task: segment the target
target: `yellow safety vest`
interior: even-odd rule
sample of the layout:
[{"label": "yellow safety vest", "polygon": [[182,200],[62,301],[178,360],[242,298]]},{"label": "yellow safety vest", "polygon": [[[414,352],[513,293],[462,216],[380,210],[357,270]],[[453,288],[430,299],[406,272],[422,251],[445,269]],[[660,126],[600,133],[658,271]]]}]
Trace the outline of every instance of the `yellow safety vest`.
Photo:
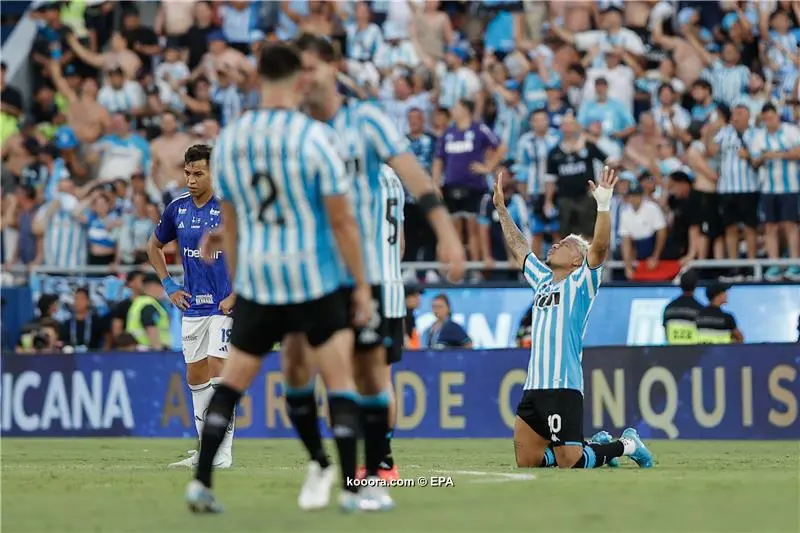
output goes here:
[{"label": "yellow safety vest", "polygon": [[732,331],[704,329],[698,329],[698,344],[731,344],[733,341]]},{"label": "yellow safety vest", "polygon": [[146,329],[141,320],[141,313],[144,307],[151,305],[155,307],[159,314],[159,319],[156,325],[159,332],[159,336],[162,346],[167,347],[171,347],[172,343],[168,311],[164,308],[158,300],[150,296],[144,295],[135,298],[132,303],[126,318],[126,331],[132,335],[140,345],[149,346],[150,341],[147,335]]},{"label": "yellow safety vest", "polygon": [[690,321],[673,319],[667,321],[666,328],[666,336],[667,344],[672,345],[693,345],[698,343],[698,334],[696,325]]}]

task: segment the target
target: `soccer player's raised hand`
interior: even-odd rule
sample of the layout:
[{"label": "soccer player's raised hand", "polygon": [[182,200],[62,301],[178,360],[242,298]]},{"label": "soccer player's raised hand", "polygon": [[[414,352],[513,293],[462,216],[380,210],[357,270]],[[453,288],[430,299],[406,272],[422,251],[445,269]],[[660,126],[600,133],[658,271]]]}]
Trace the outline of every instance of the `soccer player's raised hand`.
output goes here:
[{"label": "soccer player's raised hand", "polygon": [[608,211],[614,188],[618,180],[615,170],[608,166],[604,166],[599,180],[597,184],[592,180],[588,181],[589,188],[597,203],[599,211]]},{"label": "soccer player's raised hand", "polygon": [[505,209],[505,200],[503,188],[503,180],[506,176],[505,175],[505,171],[500,171],[495,178],[494,186],[493,191],[493,203],[496,209]]}]

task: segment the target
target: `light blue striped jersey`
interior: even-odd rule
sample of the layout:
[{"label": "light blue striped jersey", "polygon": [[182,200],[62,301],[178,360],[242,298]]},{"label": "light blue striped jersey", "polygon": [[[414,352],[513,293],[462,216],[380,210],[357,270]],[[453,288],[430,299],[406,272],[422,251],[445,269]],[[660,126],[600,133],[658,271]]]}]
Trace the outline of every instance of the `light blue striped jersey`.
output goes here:
[{"label": "light blue striped jersey", "polygon": [[378,25],[371,23],[364,29],[359,29],[355,22],[346,25],[347,41],[347,57],[354,60],[361,61],[371,61],[374,57],[383,42],[383,38],[381,30]]},{"label": "light blue striped jersey", "polygon": [[146,102],[146,97],[142,88],[138,83],[130,80],[126,80],[120,89],[115,89],[110,85],[104,85],[99,91],[97,97],[98,103],[106,109],[109,113],[126,113],[143,106]]},{"label": "light blue striped jersey", "polygon": [[365,243],[375,243],[377,227],[374,210],[376,200],[381,194],[381,169],[383,164],[399,154],[408,150],[407,138],[401,134],[398,128],[377,104],[352,100],[342,105],[329,123],[335,131],[339,152],[345,163],[346,173],[352,184],[350,190],[354,211],[363,245],[362,249],[367,280],[371,285],[380,284],[382,277],[379,256],[379,250]]},{"label": "light blue striped jersey", "polygon": [[517,147],[514,172],[517,181],[527,184],[527,194],[532,195],[544,194],[544,179],[546,174],[547,156],[560,141],[560,137],[555,130],[549,130],[545,137],[537,137],[534,131],[526,132],[520,139]]},{"label": "light blue striped jersey", "polygon": [[757,192],[759,188],[758,178],[755,171],[746,159],[742,159],[738,154],[743,145],[750,148],[755,131],[753,128],[749,128],[740,134],[732,125],[726,125],[714,136],[714,143],[719,146],[720,167],[719,171],[720,175],[717,188],[717,192],[721,194],[733,194]]},{"label": "light blue striped jersey", "polygon": [[[764,161],[758,170],[759,181],[761,186],[761,192],[767,194],[777,194],[796,193],[800,192],[800,165],[797,160],[781,159],[770,159]],[[797,126],[783,123],[776,132],[772,133],[765,128],[756,131],[751,146],[753,158],[758,158],[765,152],[787,152],[800,146],[800,130]]]},{"label": "light blue striped jersey", "polygon": [[750,71],[745,65],[736,65],[732,67],[725,66],[721,60],[717,59],[703,72],[702,77],[708,81],[712,86],[712,91],[715,100],[723,102],[730,107],[734,106],[736,101],[741,95],[745,93],[750,77]]},{"label": "light blue striped jersey", "polygon": [[279,109],[249,110],[221,131],[212,154],[212,176],[215,181],[215,189],[222,200],[231,202],[237,213],[238,231],[238,257],[234,289],[240,296],[263,305],[279,305],[311,301],[337,290],[345,279],[345,272],[329,222],[324,201],[326,197],[347,194],[349,190],[343,164],[332,143],[336,135],[328,127],[295,110]]},{"label": "light blue striped jersey", "polygon": [[[45,229],[43,245],[44,264],[51,267],[68,268],[75,268],[85,266],[87,262],[88,239],[87,234],[87,226],[74,217],[72,210],[60,207],[51,218]],[[37,216],[44,216],[49,204],[46,204],[39,209]],[[65,195],[61,195],[63,206]],[[72,203],[76,203],[73,199]]]},{"label": "light blue striped jersey", "polygon": [[493,129],[495,133],[506,146],[509,154],[515,154],[518,141],[524,129],[524,120],[527,114],[527,110],[524,104],[521,102],[514,106],[509,105],[499,93],[495,93],[494,98],[496,105],[497,113]]},{"label": "light blue striped jersey", "polygon": [[381,289],[382,293],[382,304],[384,317],[391,318],[402,318],[406,317],[404,282],[401,270],[401,246],[403,231],[405,196],[403,185],[396,173],[387,165],[383,165],[380,176],[380,193],[374,196],[374,219],[377,226],[375,234],[374,248],[379,251],[379,260],[382,279]]},{"label": "light blue striped jersey", "polygon": [[439,105],[450,110],[459,100],[466,99],[473,100],[481,87],[480,79],[472,70],[467,67],[463,66],[455,70],[449,70],[443,74],[440,80],[441,93],[439,99]]},{"label": "light blue striped jersey", "polygon": [[524,277],[534,292],[531,330],[532,338],[531,354],[524,389],[573,389],[583,392],[583,381],[582,360],[583,340],[590,311],[601,282],[602,266],[592,269],[585,260],[581,266],[559,282],[553,282],[552,270],[531,253],[526,257],[523,269]]}]

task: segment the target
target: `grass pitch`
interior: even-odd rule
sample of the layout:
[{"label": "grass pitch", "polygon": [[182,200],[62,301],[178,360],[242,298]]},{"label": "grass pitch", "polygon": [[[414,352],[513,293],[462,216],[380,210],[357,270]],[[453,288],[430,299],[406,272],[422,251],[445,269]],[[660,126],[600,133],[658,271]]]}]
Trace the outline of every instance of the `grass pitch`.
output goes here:
[{"label": "grass pitch", "polygon": [[652,442],[651,447],[657,463],[653,470],[640,470],[625,458],[622,468],[585,471],[530,470],[522,472],[513,468],[513,448],[510,440],[397,440],[394,450],[403,478],[437,475],[452,476],[455,487],[394,488],[397,510],[383,515],[341,515],[335,507],[318,513],[301,513],[295,503],[304,472],[304,457],[296,441],[239,440],[234,446],[235,468],[217,474],[215,490],[228,512],[217,516],[191,516],[181,498],[190,474],[187,470],[167,470],[164,465],[178,459],[193,443],[183,440],[121,439],[2,439],[2,530],[7,533],[118,532],[175,533],[324,532],[329,533],[462,532],[747,532],[772,533],[800,531],[798,442]]}]

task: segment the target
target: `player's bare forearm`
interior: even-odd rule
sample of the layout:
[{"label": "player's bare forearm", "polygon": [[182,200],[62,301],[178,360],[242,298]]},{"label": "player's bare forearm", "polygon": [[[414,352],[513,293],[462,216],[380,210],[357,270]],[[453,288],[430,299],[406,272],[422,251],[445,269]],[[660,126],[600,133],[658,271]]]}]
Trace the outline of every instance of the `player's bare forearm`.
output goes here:
[{"label": "player's bare forearm", "polygon": [[501,225],[505,242],[511,257],[512,262],[517,270],[521,269],[527,256],[531,251],[523,233],[515,224],[505,206],[496,209]]},{"label": "player's bare forearm", "polygon": [[236,211],[232,203],[228,201],[223,201],[221,206],[222,242],[222,250],[230,280],[233,282],[237,268],[238,258],[238,223]]},{"label": "player's bare forearm", "polygon": [[165,244],[160,242],[154,235],[151,235],[148,241],[146,249],[148,261],[152,266],[161,281],[170,275],[169,274],[163,250]]},{"label": "player's bare forearm", "polygon": [[610,245],[611,231],[611,226],[610,213],[607,211],[598,211],[596,219],[594,233],[588,256],[588,265],[593,268],[600,266],[605,260]]}]

